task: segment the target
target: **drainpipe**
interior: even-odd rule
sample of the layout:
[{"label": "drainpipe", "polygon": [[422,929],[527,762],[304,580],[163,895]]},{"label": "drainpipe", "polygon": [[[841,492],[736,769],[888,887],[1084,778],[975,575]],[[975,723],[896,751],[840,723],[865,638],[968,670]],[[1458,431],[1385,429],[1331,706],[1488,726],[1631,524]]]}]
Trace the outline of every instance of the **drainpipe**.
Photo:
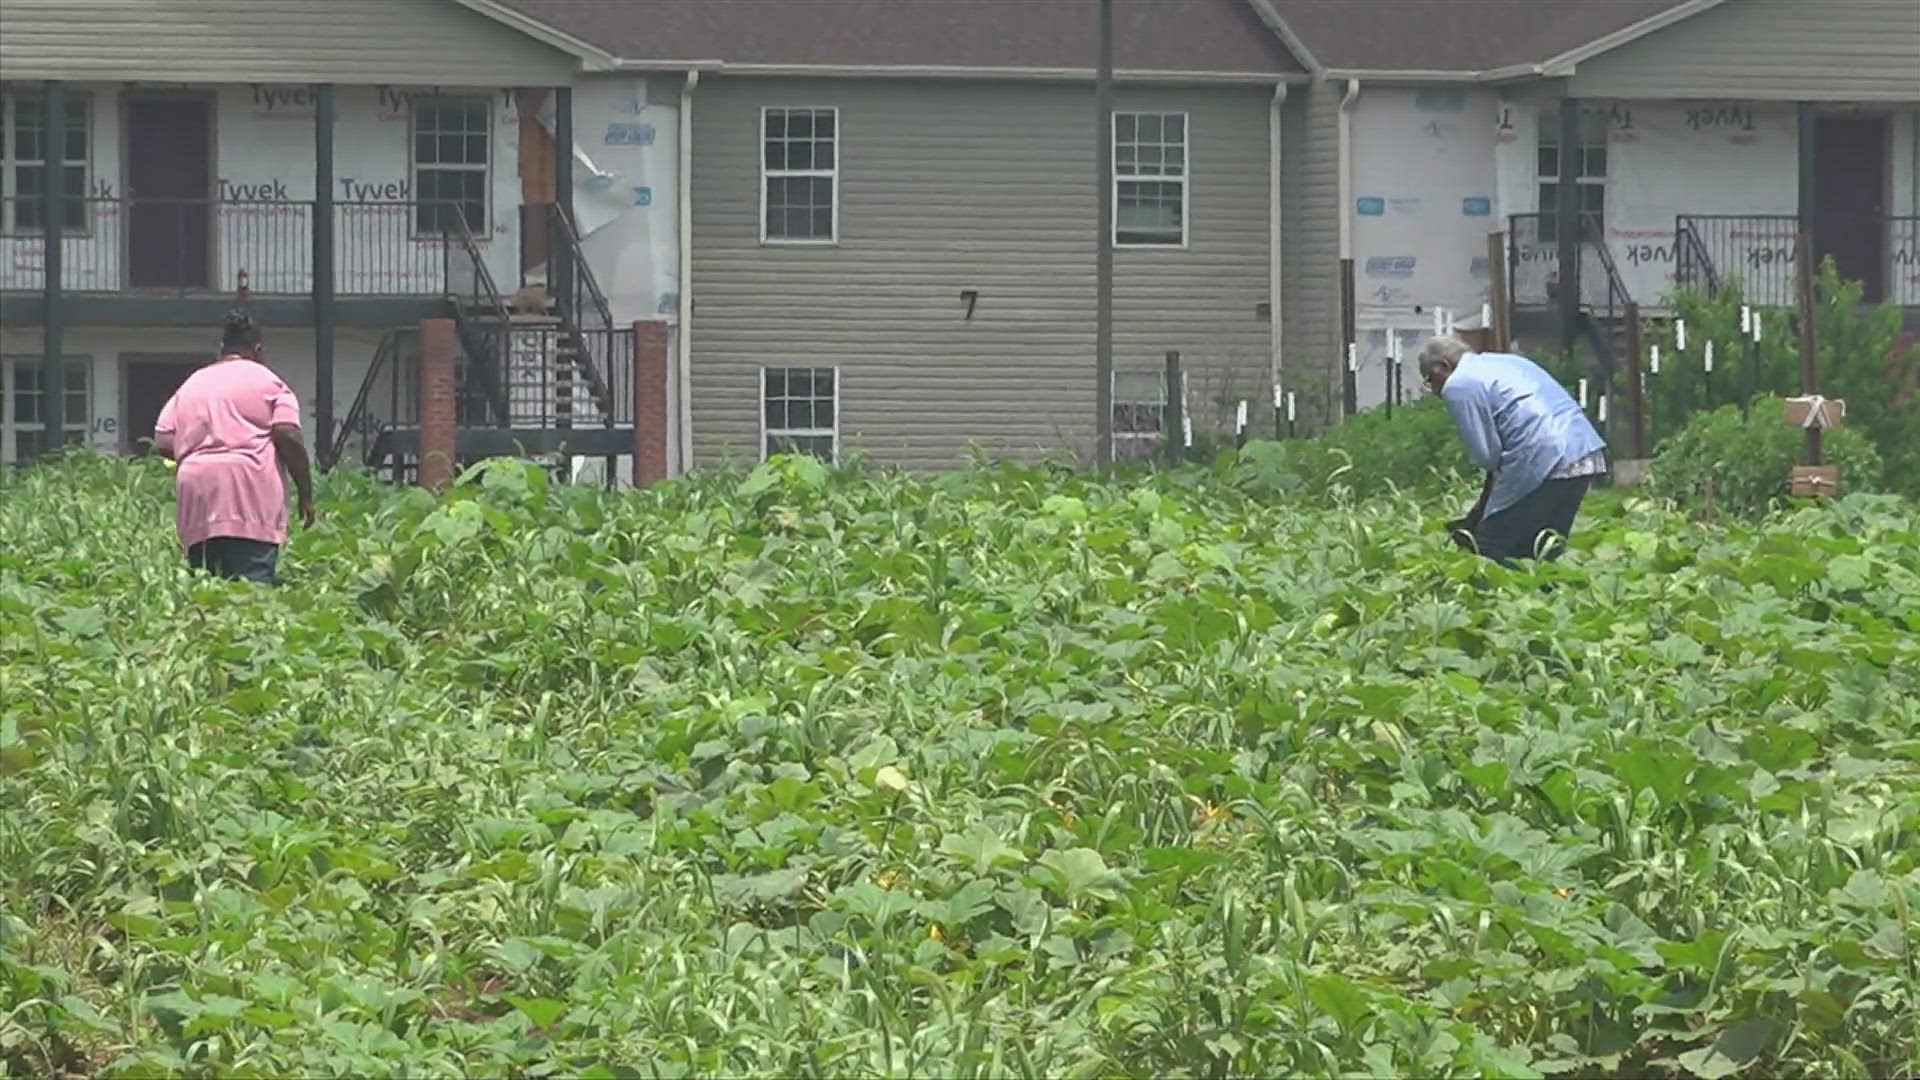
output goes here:
[{"label": "drainpipe", "polygon": [[1338,142],[1338,186],[1341,203],[1339,216],[1340,238],[1340,258],[1352,259],[1352,209],[1353,197],[1351,112],[1360,92],[1361,85],[1358,79],[1349,79],[1339,108],[1337,134]]},{"label": "drainpipe", "polygon": [[1274,408],[1278,410],[1284,343],[1283,297],[1283,190],[1281,176],[1283,157],[1283,109],[1288,93],[1288,83],[1276,83],[1269,110],[1270,159],[1269,172],[1269,194],[1270,216],[1269,259],[1270,374],[1275,394]]},{"label": "drainpipe", "polygon": [[691,472],[693,457],[693,440],[691,380],[691,342],[693,323],[692,247],[693,243],[692,182],[694,98],[700,75],[697,69],[686,72],[680,105],[677,173],[678,195],[678,267],[679,289],[676,364],[679,474]]}]

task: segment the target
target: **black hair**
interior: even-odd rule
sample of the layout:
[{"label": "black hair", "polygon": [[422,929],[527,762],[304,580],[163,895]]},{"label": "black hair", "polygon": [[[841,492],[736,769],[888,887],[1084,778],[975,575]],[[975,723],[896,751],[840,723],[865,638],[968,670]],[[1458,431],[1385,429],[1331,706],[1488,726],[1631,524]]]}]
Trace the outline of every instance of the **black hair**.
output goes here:
[{"label": "black hair", "polygon": [[222,332],[222,349],[251,351],[261,343],[261,334],[250,313],[244,309],[236,308],[228,313],[224,320]]}]

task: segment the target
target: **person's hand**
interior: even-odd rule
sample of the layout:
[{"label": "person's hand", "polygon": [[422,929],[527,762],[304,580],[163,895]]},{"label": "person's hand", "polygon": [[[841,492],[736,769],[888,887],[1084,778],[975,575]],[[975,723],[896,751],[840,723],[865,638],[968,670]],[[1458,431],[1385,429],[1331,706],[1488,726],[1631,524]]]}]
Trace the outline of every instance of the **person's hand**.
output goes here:
[{"label": "person's hand", "polygon": [[314,525],[316,517],[316,509],[310,498],[300,498],[298,507],[304,528],[310,528]]}]

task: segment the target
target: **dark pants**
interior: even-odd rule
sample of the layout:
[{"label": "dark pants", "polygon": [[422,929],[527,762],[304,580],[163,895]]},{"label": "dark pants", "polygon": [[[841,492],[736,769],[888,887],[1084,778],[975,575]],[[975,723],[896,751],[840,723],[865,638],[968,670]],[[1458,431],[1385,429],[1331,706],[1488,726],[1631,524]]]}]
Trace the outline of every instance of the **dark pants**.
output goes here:
[{"label": "dark pants", "polygon": [[1480,554],[1509,566],[1517,559],[1540,557],[1553,561],[1563,553],[1579,507],[1592,481],[1592,476],[1548,480],[1514,504],[1496,513],[1485,516],[1474,531],[1474,538]]},{"label": "dark pants", "polygon": [[190,546],[187,550],[188,561],[193,568],[207,571],[226,578],[248,580],[269,585],[276,584],[278,545],[255,540],[230,537],[217,537]]}]

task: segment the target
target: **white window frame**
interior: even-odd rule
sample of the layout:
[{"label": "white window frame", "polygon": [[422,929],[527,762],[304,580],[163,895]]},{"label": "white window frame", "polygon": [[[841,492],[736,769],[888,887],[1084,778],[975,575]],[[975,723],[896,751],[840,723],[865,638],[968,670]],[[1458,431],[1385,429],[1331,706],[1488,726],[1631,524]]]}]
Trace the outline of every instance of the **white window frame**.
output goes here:
[{"label": "white window frame", "polygon": [[[760,177],[759,189],[758,230],[761,244],[769,246],[834,246],[840,242],[841,206],[841,189],[839,171],[844,152],[843,127],[838,106],[794,105],[790,106],[762,106],[755,134],[755,149]],[[770,181],[779,178],[824,178],[829,180],[832,200],[830,236],[824,238],[812,237],[799,238],[779,237],[769,235],[767,215]],[[767,135],[767,120],[774,113],[789,115],[802,112],[831,115],[833,123],[833,167],[829,169],[770,169],[766,163]]]},{"label": "white window frame", "polygon": [[[420,209],[427,201],[420,180],[421,169],[446,171],[477,172],[482,176],[481,225],[472,232],[475,242],[484,242],[491,236],[493,221],[493,164],[497,149],[497,141],[494,131],[494,99],[489,93],[468,94],[433,94],[414,99],[408,109],[407,125],[408,179],[413,198],[408,208],[409,234],[413,240],[453,240],[452,234],[420,229]],[[418,158],[419,108],[424,104],[454,104],[466,105],[478,104],[486,111],[480,134],[486,138],[486,161],[477,165],[469,163],[420,162]],[[464,138],[473,132],[463,132]]]},{"label": "white window frame", "polygon": [[[83,169],[80,221],[63,221],[64,236],[87,236],[92,234],[92,204],[89,200],[92,190],[95,129],[92,96],[86,93],[68,90],[65,96],[68,109],[79,106],[84,124],[85,157],[77,161],[65,155],[65,128],[57,135],[61,153],[56,163],[43,158],[24,160],[18,157],[18,131],[15,104],[21,99],[33,100],[44,110],[40,93],[10,90],[0,94],[0,236],[26,239],[42,235],[44,230],[39,226],[21,227],[17,223],[18,195],[17,168],[22,165],[41,165],[59,188],[67,168],[77,165]],[[55,139],[42,133],[48,150]]]},{"label": "white window frame", "polygon": [[[1166,380],[1164,369],[1136,369],[1132,370],[1115,370],[1112,374],[1111,392],[1113,455],[1117,461],[1150,456],[1161,439],[1166,437],[1179,438],[1184,444],[1184,433],[1165,432]],[[1148,408],[1153,419],[1151,431],[1123,425],[1120,411],[1123,407]],[[1182,416],[1191,424],[1187,372],[1181,371]],[[1155,394],[1149,396],[1134,389],[1151,384]],[[1143,447],[1123,451],[1126,447]]]},{"label": "white window frame", "polygon": [[[1600,193],[1599,221],[1603,231],[1608,223],[1607,200],[1607,182],[1612,162],[1608,120],[1601,118],[1597,143],[1589,140],[1586,128],[1589,114],[1582,113],[1581,136],[1576,151],[1580,157],[1576,188],[1598,189]],[[1557,232],[1548,236],[1549,222],[1556,220],[1559,177],[1558,170],[1551,177],[1540,173],[1540,151],[1549,148],[1547,140],[1551,136],[1556,153],[1565,153],[1566,149],[1558,145],[1560,118],[1557,112],[1537,113],[1537,137],[1534,155],[1533,186],[1536,202],[1544,202],[1540,198],[1541,189],[1548,184],[1554,185],[1556,192],[1554,204],[1537,206],[1542,226],[1538,231],[1541,243],[1557,242]],[[1597,175],[1588,175],[1586,154],[1591,150],[1599,150],[1605,154],[1605,168]],[[1577,200],[1576,212],[1583,215],[1590,212],[1582,199]]]},{"label": "white window frame", "polygon": [[[19,385],[18,372],[23,366],[39,370],[44,361],[40,354],[0,354],[0,462],[20,462],[18,433],[22,430],[44,432],[44,419],[22,422],[18,415],[16,395]],[[67,371],[82,371],[84,414],[81,420],[63,419],[62,429],[69,437],[68,442],[86,443],[92,428],[92,412],[95,402],[92,356],[88,355],[67,355],[64,362]],[[64,417],[67,395],[64,389],[59,398]],[[42,389],[40,406],[43,418],[47,396]]]},{"label": "white window frame", "polygon": [[[841,446],[840,427],[842,414],[841,403],[842,371],[838,365],[817,365],[794,364],[790,365],[763,365],[758,370],[756,393],[760,431],[759,444],[759,458],[763,461],[769,459],[768,440],[775,437],[800,438],[831,438],[832,452],[828,462],[838,465]],[[767,374],[772,371],[787,373],[802,371],[812,374],[824,370],[832,373],[833,391],[831,398],[833,413],[832,426],[803,428],[783,427],[771,427],[767,422],[767,405],[769,401],[766,384]],[[814,401],[823,400],[810,394],[805,400]],[[794,400],[793,395],[783,395],[782,400]]]},{"label": "white window frame", "polygon": [[[1182,111],[1116,110],[1109,119],[1109,153],[1113,168],[1113,185],[1112,196],[1115,212],[1109,239],[1115,249],[1136,250],[1183,250],[1189,247],[1191,235],[1191,189],[1193,132],[1190,114]],[[1121,242],[1120,237],[1121,227],[1118,209],[1124,184],[1179,183],[1181,195],[1180,238],[1178,242]],[[1124,174],[1119,161],[1119,151],[1122,144],[1119,134],[1119,125],[1122,117],[1134,119],[1137,131],[1139,118],[1151,117],[1163,120],[1177,117],[1181,122],[1181,141],[1182,162],[1178,174]],[[1136,137],[1127,145],[1141,146]],[[1174,145],[1163,140],[1156,145]]]}]

